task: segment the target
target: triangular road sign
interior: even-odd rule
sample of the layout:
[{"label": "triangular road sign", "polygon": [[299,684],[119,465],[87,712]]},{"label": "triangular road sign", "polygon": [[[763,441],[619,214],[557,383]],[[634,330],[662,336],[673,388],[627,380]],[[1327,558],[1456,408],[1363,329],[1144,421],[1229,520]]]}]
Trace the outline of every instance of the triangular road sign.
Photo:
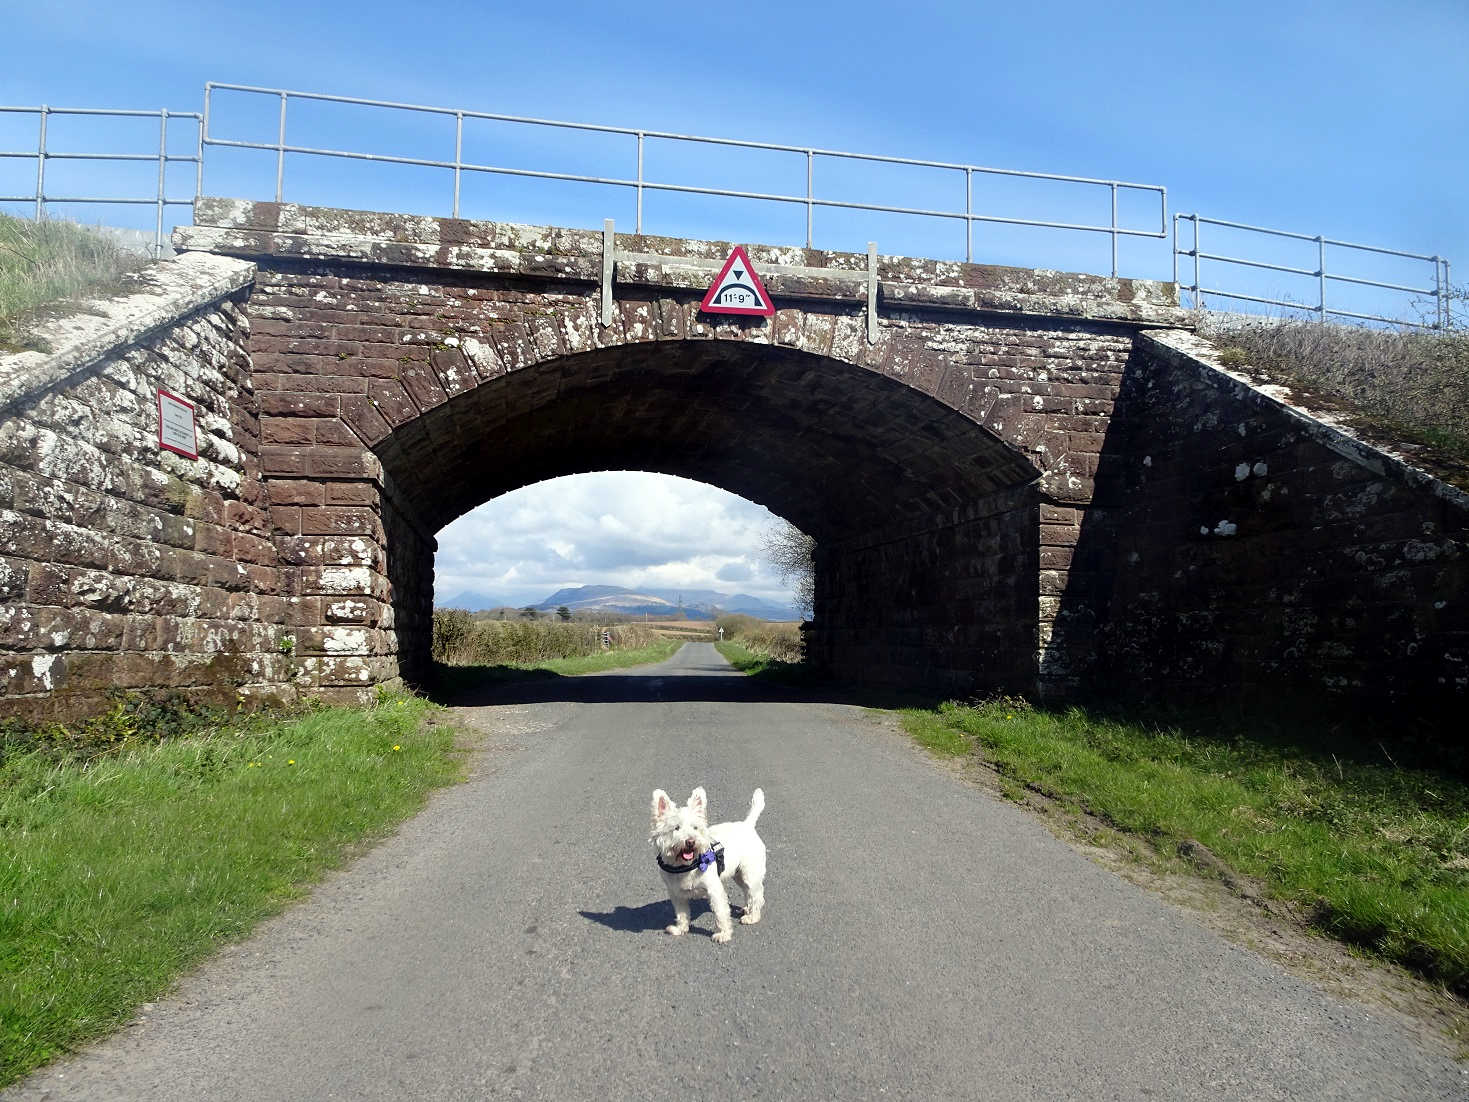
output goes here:
[{"label": "triangular road sign", "polygon": [[702,312],[773,317],[775,310],[770,297],[752,268],[743,248],[736,245],[705,295],[700,308]]}]

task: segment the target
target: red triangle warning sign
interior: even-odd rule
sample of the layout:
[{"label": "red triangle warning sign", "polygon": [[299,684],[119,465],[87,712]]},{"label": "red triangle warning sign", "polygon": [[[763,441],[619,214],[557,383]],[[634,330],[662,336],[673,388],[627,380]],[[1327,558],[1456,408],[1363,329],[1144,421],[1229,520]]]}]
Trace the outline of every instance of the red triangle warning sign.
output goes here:
[{"label": "red triangle warning sign", "polygon": [[762,316],[773,316],[775,310],[772,302],[741,246],[736,246],[711,285],[701,304],[701,312]]}]

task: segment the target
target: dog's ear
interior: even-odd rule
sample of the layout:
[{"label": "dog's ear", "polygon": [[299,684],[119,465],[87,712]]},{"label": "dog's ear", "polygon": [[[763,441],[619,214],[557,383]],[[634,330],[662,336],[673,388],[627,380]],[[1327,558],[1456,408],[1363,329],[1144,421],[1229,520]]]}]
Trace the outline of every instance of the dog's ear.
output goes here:
[{"label": "dog's ear", "polygon": [[701,785],[695,788],[691,794],[688,803],[689,808],[707,821],[707,794]]},{"label": "dog's ear", "polygon": [[658,789],[653,792],[651,813],[652,821],[655,826],[674,809],[675,805],[671,798],[662,789]]}]

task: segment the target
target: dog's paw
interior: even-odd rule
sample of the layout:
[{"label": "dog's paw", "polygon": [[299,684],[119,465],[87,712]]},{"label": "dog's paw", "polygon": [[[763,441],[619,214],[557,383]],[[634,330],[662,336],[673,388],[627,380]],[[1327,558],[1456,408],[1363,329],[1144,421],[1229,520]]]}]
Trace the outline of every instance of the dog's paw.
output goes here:
[{"label": "dog's paw", "polygon": [[677,936],[686,933],[687,927],[680,926],[675,924],[676,925],[670,925],[665,928],[666,932],[671,935]]},{"label": "dog's paw", "polygon": [[759,913],[752,913],[748,912],[741,915],[739,920],[742,924],[751,925],[758,923],[761,917]]},{"label": "dog's paw", "polygon": [[725,943],[730,941],[732,937],[732,930],[717,930],[712,936],[713,941],[720,943]]}]

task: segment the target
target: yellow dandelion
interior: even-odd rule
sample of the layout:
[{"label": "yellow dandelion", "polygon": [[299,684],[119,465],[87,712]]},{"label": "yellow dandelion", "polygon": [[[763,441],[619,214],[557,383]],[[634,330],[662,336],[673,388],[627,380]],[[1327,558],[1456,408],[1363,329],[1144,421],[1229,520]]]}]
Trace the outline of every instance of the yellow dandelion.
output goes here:
[{"label": "yellow dandelion", "polygon": [[395,744],[392,749],[396,752],[397,751],[401,749],[400,745]]},{"label": "yellow dandelion", "polygon": [[293,765],[295,764],[295,760],[293,759],[289,759],[288,762],[289,765]]}]

